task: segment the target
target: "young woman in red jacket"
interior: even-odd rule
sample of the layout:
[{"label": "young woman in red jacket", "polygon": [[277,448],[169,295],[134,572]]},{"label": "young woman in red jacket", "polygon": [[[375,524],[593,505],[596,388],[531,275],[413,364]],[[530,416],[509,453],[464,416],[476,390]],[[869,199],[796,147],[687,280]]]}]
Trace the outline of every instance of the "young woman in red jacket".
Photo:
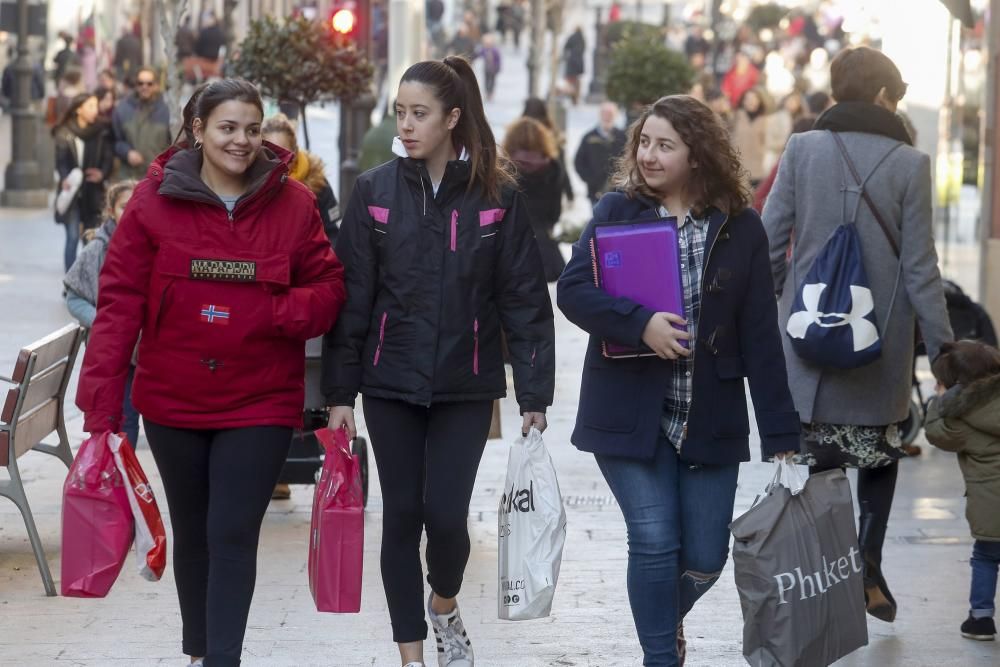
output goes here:
[{"label": "young woman in red jacket", "polygon": [[258,90],[246,81],[222,80],[201,87],[184,109],[184,142],[159,155],[137,187],[112,240],[101,276],[97,315],[86,353],[76,402],[85,414],[85,430],[94,434],[119,428],[123,393],[132,349],[142,330],[133,393],[166,493],[174,534],[174,570],[183,621],[183,650],[197,664],[219,667],[238,666],[254,586],[259,528],[289,447],[292,429],[300,426],[304,396],[304,342],[331,328],[345,299],[343,271],[325,235],[311,191],[287,177],[291,154],[261,140],[262,104]]}]

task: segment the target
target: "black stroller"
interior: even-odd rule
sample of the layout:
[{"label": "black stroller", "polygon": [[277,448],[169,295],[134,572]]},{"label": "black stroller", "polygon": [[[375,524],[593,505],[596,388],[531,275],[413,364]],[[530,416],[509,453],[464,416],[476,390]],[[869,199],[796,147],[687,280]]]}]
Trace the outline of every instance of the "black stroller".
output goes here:
[{"label": "black stroller", "polygon": [[[279,479],[279,483],[292,484],[315,484],[323,462],[323,448],[314,435],[315,430],[325,427],[328,421],[328,415],[320,389],[321,377],[321,355],[323,338],[319,337],[308,341],[306,345],[305,374],[305,400],[303,420],[303,429],[294,432],[288,457]],[[369,482],[368,445],[365,438],[357,437],[352,444],[352,454],[359,459],[362,482],[363,502],[367,506]]]},{"label": "black stroller", "polygon": [[[996,347],[998,341],[993,324],[988,314],[982,306],[974,301],[953,281],[943,280],[947,309],[955,340],[978,340]],[[928,354],[921,339],[917,344],[914,361],[913,384],[913,393],[908,417],[900,426],[900,435],[904,445],[910,445],[916,438],[922,428],[929,398],[925,397],[916,376],[916,362],[919,357]]]}]

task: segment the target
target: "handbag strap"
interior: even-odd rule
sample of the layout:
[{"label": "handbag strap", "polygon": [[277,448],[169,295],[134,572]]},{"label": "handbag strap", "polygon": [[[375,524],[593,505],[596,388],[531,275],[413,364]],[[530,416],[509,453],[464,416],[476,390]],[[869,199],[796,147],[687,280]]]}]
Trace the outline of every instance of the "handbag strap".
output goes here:
[{"label": "handbag strap", "polygon": [[852,160],[851,159],[841,138],[837,132],[831,132],[844,158],[851,173],[860,189],[860,195],[867,204],[873,215],[880,226],[896,257],[900,258],[900,249],[898,244],[892,235],[886,222],[870,197],[861,178]]}]

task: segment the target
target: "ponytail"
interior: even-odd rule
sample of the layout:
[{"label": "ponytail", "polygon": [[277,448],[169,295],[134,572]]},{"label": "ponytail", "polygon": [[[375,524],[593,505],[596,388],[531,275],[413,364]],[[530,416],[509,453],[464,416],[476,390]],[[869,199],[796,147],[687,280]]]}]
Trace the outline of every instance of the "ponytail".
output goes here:
[{"label": "ponytail", "polygon": [[425,61],[414,64],[406,70],[400,82],[416,82],[430,87],[443,106],[446,114],[456,107],[462,112],[452,133],[454,142],[468,152],[471,171],[469,189],[479,186],[489,201],[499,202],[502,189],[506,186],[514,186],[515,182],[507,158],[500,156],[493,132],[487,120],[477,78],[468,61],[463,57],[449,56],[440,61]]}]

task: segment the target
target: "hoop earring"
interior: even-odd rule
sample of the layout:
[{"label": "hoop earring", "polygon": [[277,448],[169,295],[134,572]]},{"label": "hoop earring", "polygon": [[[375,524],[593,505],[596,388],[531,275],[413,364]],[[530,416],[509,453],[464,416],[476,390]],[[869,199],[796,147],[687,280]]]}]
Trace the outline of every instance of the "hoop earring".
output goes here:
[{"label": "hoop earring", "polygon": [[201,150],[203,143],[201,140],[196,139],[194,143],[194,149],[197,150]]}]

